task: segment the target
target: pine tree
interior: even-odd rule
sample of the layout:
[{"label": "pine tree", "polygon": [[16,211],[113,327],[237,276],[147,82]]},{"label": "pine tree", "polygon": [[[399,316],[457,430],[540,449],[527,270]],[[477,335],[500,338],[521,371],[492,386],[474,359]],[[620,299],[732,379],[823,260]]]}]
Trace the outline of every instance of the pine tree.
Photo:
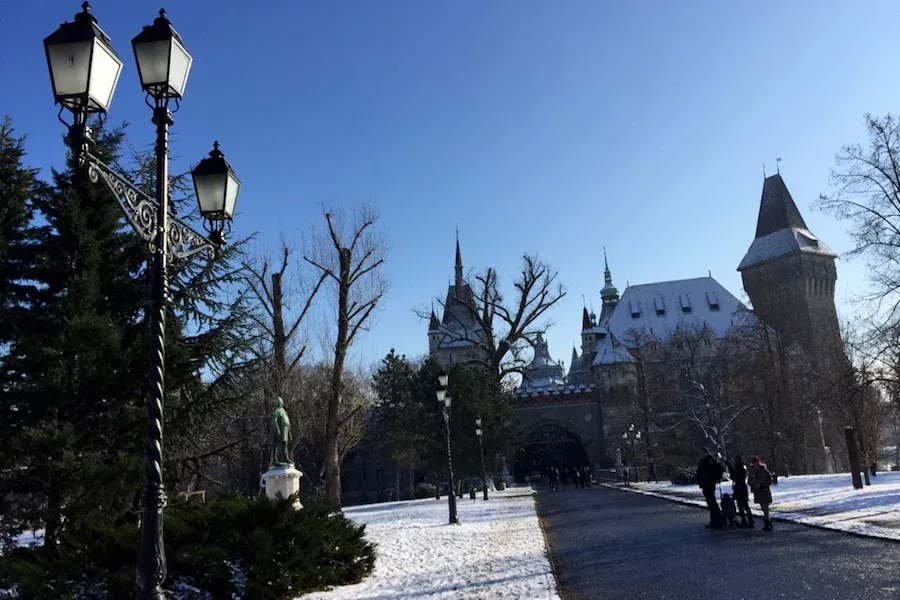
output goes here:
[{"label": "pine tree", "polygon": [[[4,435],[16,423],[16,415],[9,396],[9,379],[7,375],[8,347],[13,337],[15,326],[21,320],[17,319],[27,295],[28,285],[25,279],[30,262],[33,231],[31,224],[33,209],[32,204],[34,197],[47,191],[36,177],[36,170],[28,168],[23,164],[25,153],[23,137],[16,137],[10,117],[6,117],[0,124],[0,346],[4,350],[0,359],[0,436],[4,441],[0,446],[0,515],[9,513],[11,507],[7,504],[14,474],[13,470],[16,447],[11,437]],[[1,529],[6,531],[9,525],[3,522]]]},{"label": "pine tree", "polygon": [[[66,170],[54,173],[52,190],[34,199],[34,206],[43,224],[36,228],[33,258],[27,278],[34,282],[12,344],[9,365],[16,378],[11,391],[19,425],[11,434],[18,442],[16,488],[24,496],[18,516],[28,525],[45,525],[47,548],[54,548],[63,521],[73,522],[90,511],[123,504],[140,477],[141,427],[141,380],[135,377],[135,365],[143,344],[141,306],[146,291],[138,274],[142,265],[141,248],[135,235],[123,228],[119,207],[70,160]],[[121,130],[102,133],[94,151],[107,162],[115,162],[124,136]]]}]

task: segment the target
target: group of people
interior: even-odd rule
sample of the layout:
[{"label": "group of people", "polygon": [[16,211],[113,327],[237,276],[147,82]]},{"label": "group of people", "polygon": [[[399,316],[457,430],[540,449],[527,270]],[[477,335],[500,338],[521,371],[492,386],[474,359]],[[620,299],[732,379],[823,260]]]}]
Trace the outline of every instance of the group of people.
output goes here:
[{"label": "group of people", "polygon": [[[773,531],[769,510],[772,500],[771,488],[772,482],[772,475],[759,456],[752,456],[748,469],[740,456],[736,456],[731,463],[712,456],[705,447],[697,471],[697,482],[702,491],[710,513],[710,522],[706,527],[719,530],[727,525],[749,528],[755,528],[753,515],[749,505],[749,492],[753,492],[754,502],[760,506],[763,516],[765,531]],[[716,489],[727,471],[732,481],[732,494],[723,493],[721,497],[721,508],[716,498]],[[736,523],[739,516],[741,523]]]},{"label": "group of people", "polygon": [[570,479],[574,487],[587,488],[592,482],[591,468],[587,467],[577,467],[561,468],[551,467],[547,469],[547,473],[549,480],[549,487],[551,491],[558,491],[561,485],[563,490],[567,489]]}]

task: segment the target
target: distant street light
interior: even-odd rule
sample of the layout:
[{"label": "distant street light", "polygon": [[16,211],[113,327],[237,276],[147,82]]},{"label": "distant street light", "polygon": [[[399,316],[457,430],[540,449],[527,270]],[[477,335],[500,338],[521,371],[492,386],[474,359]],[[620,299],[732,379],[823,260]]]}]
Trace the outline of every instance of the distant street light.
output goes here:
[{"label": "distant street light", "polygon": [[486,502],[488,499],[488,492],[486,476],[486,471],[484,457],[482,420],[480,417],[476,419],[476,432],[479,442],[482,471],[483,494],[483,498]]},{"label": "distant street light", "polygon": [[[142,499],[141,537],[136,578],[141,600],[162,600],[165,596],[162,585],[166,577],[166,561],[163,537],[163,511],[167,501],[163,483],[163,410],[165,394],[165,318],[170,298],[167,265],[174,260],[186,259],[201,252],[218,257],[231,224],[240,183],[216,143],[212,152],[192,172],[199,208],[209,236],[204,236],[170,213],[168,202],[168,127],[173,124],[170,103],[177,109],[184,90],[192,59],[162,9],[152,25],[146,26],[132,41],[142,89],[146,92],[156,128],[155,163],[155,199],[151,197],[91,153],[95,142],[87,120],[94,115],[102,119],[109,107],[123,64],[111,45],[111,40],[99,27],[87,1],[72,22],[65,23],[43,40],[55,102],[60,105],[59,118],[68,128],[67,142],[79,167],[85,168],[88,179],[94,183],[102,181],[116,200],[132,227],[146,242],[151,254],[151,289],[147,312],[150,328],[147,411],[146,484]],[[61,117],[66,109],[72,114],[72,124]]]},{"label": "distant street light", "polygon": [[441,405],[446,430],[449,484],[448,502],[449,516],[449,524],[460,524],[457,517],[456,500],[454,486],[454,480],[452,464],[451,435],[450,428],[450,410],[452,399],[448,392],[448,388],[449,378],[446,372],[442,370],[438,376],[439,387],[436,393],[437,400]]}]

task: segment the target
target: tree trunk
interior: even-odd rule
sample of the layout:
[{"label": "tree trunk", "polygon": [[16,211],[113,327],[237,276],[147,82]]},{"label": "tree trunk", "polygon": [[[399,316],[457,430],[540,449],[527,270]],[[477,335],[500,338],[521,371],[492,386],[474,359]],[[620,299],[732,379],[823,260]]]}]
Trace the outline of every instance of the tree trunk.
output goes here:
[{"label": "tree trunk", "polygon": [[340,458],[339,453],[340,409],[343,398],[343,377],[350,332],[350,295],[352,260],[352,254],[348,249],[340,248],[339,253],[338,307],[337,313],[338,323],[334,354],[334,360],[326,426],[326,501],[338,507],[341,503]]}]

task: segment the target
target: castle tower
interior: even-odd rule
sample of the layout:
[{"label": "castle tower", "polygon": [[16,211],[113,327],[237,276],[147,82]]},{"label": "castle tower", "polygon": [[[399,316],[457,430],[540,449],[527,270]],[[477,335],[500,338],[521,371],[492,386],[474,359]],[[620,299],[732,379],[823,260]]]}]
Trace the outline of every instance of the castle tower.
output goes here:
[{"label": "castle tower", "polygon": [[441,339],[443,335],[440,329],[440,323],[432,307],[430,318],[428,334],[429,346],[429,354],[435,354],[438,350]]},{"label": "castle tower", "polygon": [[604,250],[604,262],[605,266],[604,273],[604,286],[601,290],[602,307],[600,317],[600,324],[606,323],[616,308],[619,298],[618,290],[613,284],[611,274],[609,267],[605,247]]},{"label": "castle tower", "polygon": [[440,321],[433,309],[429,321],[428,339],[429,343],[429,355],[434,357],[444,366],[459,363],[483,363],[484,355],[481,345],[484,339],[484,332],[477,319],[474,294],[463,275],[463,266],[458,233],[457,234],[455,253],[454,280],[448,287],[443,306],[442,316]]},{"label": "castle tower", "polygon": [[798,342],[812,361],[812,367],[828,368],[836,358],[844,356],[834,298],[837,275],[835,263],[837,255],[809,230],[779,173],[764,180],[755,239],[738,267],[755,312],[765,323],[787,338],[788,343]]}]

